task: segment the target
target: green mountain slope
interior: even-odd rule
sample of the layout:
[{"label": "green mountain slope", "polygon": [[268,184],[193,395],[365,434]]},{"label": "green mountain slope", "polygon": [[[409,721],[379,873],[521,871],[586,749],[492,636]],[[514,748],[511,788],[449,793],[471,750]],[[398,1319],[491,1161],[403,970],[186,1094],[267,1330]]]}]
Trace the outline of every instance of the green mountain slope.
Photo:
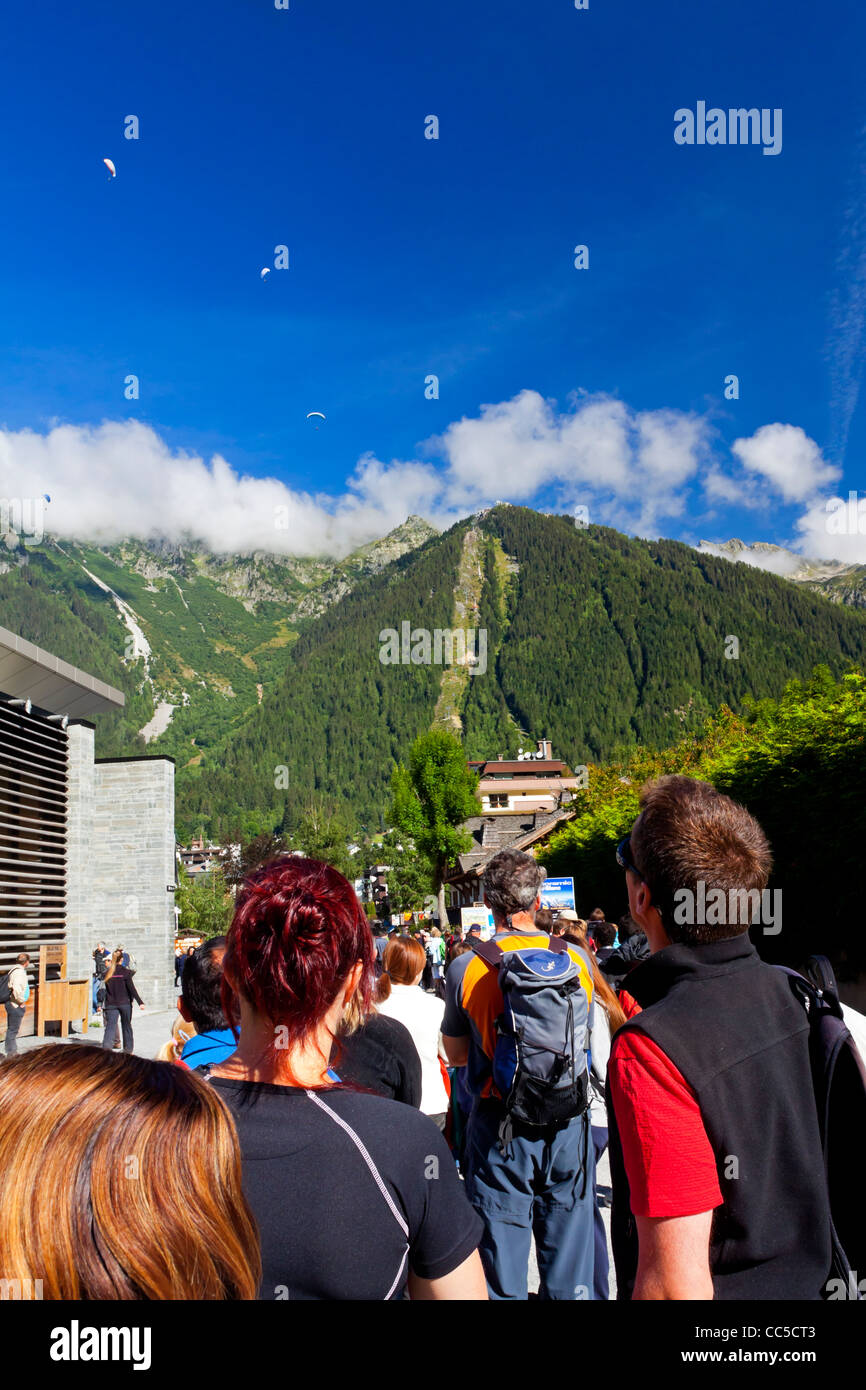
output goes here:
[{"label": "green mountain slope", "polygon": [[[836,675],[851,665],[866,666],[866,614],[835,605],[778,577],[697,552],[681,543],[634,541],[606,528],[576,529],[569,518],[544,516],[525,508],[499,506],[426,543],[356,588],[306,629],[287,655],[285,672],[232,737],[179,777],[179,814],[184,826],[203,824],[214,833],[290,823],[313,792],[345,801],[367,826],[375,826],[386,804],[391,766],[419,731],[437,720],[460,721],[470,757],[513,753],[527,737],[550,736],[556,755],[573,765],[622,756],[637,746],[663,747],[700,728],[707,715],[725,704],[737,710],[747,697],[779,696],[790,678],[807,675],[821,661]],[[487,670],[455,684],[446,677],[447,698],[443,703],[443,668],[435,665],[383,665],[379,659],[381,629],[450,628],[462,602],[466,625],[487,631]],[[477,580],[469,582],[464,560],[470,543]],[[734,637],[739,644],[739,657],[726,657]]]},{"label": "green mountain slope", "polygon": [[[112,549],[52,541],[0,560],[0,623],[125,691],[125,711],[97,718],[97,750],[100,756],[162,751],[178,760],[178,831],[184,838],[200,825],[214,835],[292,825],[314,794],[341,802],[372,831],[386,808],[391,767],[420,731],[436,723],[461,731],[468,756],[512,755],[531,738],[550,737],[556,755],[572,765],[628,756],[636,747],[662,748],[695,731],[723,704],[738,711],[747,698],[778,697],[791,677],[804,677],[821,661],[837,676],[850,665],[866,666],[866,612],[822,598],[804,585],[673,542],[647,543],[604,528],[576,529],[571,519],[500,504],[439,535],[418,517],[340,562],[272,556],[213,557],[197,545],[124,543]],[[487,636],[483,661],[461,667],[380,661],[383,629],[481,629]]]},{"label": "green mountain slope", "polygon": [[214,557],[193,541],[181,545],[127,541],[113,548],[50,539],[0,563],[0,624],[122,689],[128,702],[123,713],[103,716],[98,722],[97,751],[102,757],[147,751],[170,754],[182,765],[227,738],[254,708],[285,667],[288,650],[302,627],[347,593],[358,582],[437,533],[425,521],[413,516],[388,536],[340,560],[300,559],[264,554]]}]

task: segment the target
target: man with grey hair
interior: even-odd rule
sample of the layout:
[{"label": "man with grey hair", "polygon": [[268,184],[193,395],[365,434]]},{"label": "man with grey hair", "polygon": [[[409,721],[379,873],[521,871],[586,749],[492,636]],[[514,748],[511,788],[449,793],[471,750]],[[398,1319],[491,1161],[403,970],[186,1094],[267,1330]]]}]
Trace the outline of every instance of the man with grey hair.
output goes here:
[{"label": "man with grey hair", "polygon": [[[511,1121],[509,1141],[503,1150],[499,1135],[506,1112],[505,1099],[493,1083],[493,1060],[499,1018],[505,1007],[497,973],[474,951],[455,957],[446,975],[446,1006],[442,1024],[443,1043],[451,1066],[465,1067],[466,1086],[473,1099],[463,1164],[467,1194],[484,1221],[485,1231],[480,1247],[491,1300],[526,1299],[531,1239],[535,1235],[541,1298],[563,1300],[592,1298],[595,1188],[594,1153],[589,1137],[589,1111],[560,1122],[540,1126]],[[527,854],[506,848],[491,859],[483,875],[484,903],[493,913],[496,945],[504,951],[551,948],[551,938],[534,926],[546,870]],[[576,947],[565,948],[579,969],[579,986],[592,1001],[590,964]]]}]

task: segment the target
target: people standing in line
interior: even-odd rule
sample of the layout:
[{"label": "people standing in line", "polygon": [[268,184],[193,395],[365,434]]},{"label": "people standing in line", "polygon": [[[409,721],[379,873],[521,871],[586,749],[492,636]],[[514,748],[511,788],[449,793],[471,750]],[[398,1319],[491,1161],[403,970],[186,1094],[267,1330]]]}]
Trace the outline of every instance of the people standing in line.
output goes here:
[{"label": "people standing in line", "polygon": [[29,953],[23,952],[16,957],[16,964],[8,971],[7,983],[9,995],[5,1002],[7,1021],[5,1039],[5,1056],[15,1056],[18,1051],[17,1040],[19,1031],[26,1012],[26,1004],[30,996],[30,988],[27,971],[30,961]]},{"label": "people standing in line", "polygon": [[101,1015],[102,1007],[100,1000],[100,989],[110,961],[111,955],[104,942],[99,941],[93,953],[94,966],[92,980],[92,1010],[96,1016]]},{"label": "people standing in line", "polygon": [[[409,1031],[398,1019],[381,1014],[356,991],[348,1001],[338,1027],[330,1060],[331,1067],[342,1082],[419,1109],[423,1090],[421,1061]],[[400,937],[389,937],[389,946]]]},{"label": "people standing in line", "polygon": [[5,1062],[0,1069],[0,1241],[3,1281],[38,1282],[37,1298],[68,1301],[167,1300],[252,1300],[255,1296],[261,1268],[257,1231],[241,1185],[240,1149],[233,1121],[217,1092],[184,1069],[133,1056],[107,1057],[97,1048],[76,1043],[39,1047]]},{"label": "people standing in line", "polygon": [[588,923],[590,938],[594,945],[595,959],[599,965],[603,965],[614,952],[614,943],[617,937],[617,929],[614,923],[597,921],[593,923]]},{"label": "people standing in line", "polygon": [[118,1021],[121,1023],[123,1052],[132,1052],[134,1043],[131,1019],[133,1001],[137,1002],[141,1008],[145,1007],[135,987],[130,969],[122,963],[124,954],[122,946],[114,951],[103,984],[106,992],[104,1007],[104,1033],[102,1045],[103,1049],[112,1049],[121,1045],[117,1037]]},{"label": "people standing in line", "polygon": [[546,908],[542,908],[536,913],[535,924],[538,931],[550,935],[556,935],[561,934],[558,925],[558,917],[556,920],[552,911]]},{"label": "people standing in line", "polygon": [[420,1110],[434,1121],[440,1130],[444,1131],[450,1096],[443,1074],[447,1059],[441,1040],[441,1025],[445,1007],[443,1001],[426,993],[419,987],[423,972],[425,953],[419,942],[408,936],[402,936],[389,944],[384,959],[384,969],[374,992],[374,1001],[379,1013],[402,1023],[409,1032],[421,1062],[422,1088]]},{"label": "people standing in line", "polygon": [[334,1082],[329,1062],[338,1026],[354,994],[361,994],[363,1013],[372,1005],[374,951],[369,927],[351,884],[329,865],[297,856],[278,858],[250,874],[239,891],[223,966],[225,1016],[241,1027],[237,1053],[209,1071],[209,1079],[233,1111],[241,1140],[245,1189],[261,1233],[263,1269],[261,1299],[390,1300],[404,1296],[422,1299],[484,1299],[486,1294],[478,1247],[482,1225],[468,1203],[444,1138],[428,1118],[408,1107]]},{"label": "people standing in line", "polygon": [[[505,1100],[493,1083],[493,1065],[497,1022],[505,1008],[496,973],[475,952],[458,957],[447,974],[443,1043],[451,1064],[467,1067],[467,1082],[474,1096],[464,1155],[464,1171],[468,1195],[486,1224],[481,1250],[490,1296],[496,1299],[526,1299],[531,1238],[535,1234],[541,1298],[562,1300],[590,1297],[593,1284],[595,1178],[588,1098],[585,1110],[559,1123],[536,1126],[514,1121],[507,1142],[502,1127],[508,1116]],[[491,858],[484,873],[484,902],[492,911],[496,928],[495,943],[504,951],[518,951],[533,947],[549,950],[552,937],[537,932],[534,924],[546,871],[528,854],[505,849]],[[574,946],[565,949],[579,970],[579,988],[584,991],[587,1014],[593,998],[589,963]]]},{"label": "people standing in line", "polygon": [[425,953],[425,962],[422,975],[421,988],[425,991],[432,990],[433,978],[432,958],[429,945],[431,938],[430,934],[422,928],[418,933],[418,939]]},{"label": "people standing in line", "polygon": [[586,934],[588,924],[585,920],[580,918],[576,912],[568,908],[559,913],[555,928],[554,934],[561,935],[567,940],[575,939],[575,944],[580,944],[583,950],[591,950]]},{"label": "people standing in line", "polygon": [[[646,934],[651,954],[628,975],[627,990],[641,1008],[615,1034],[608,1066],[610,1141],[613,1188],[612,1235],[619,1299],[819,1300],[832,1267],[831,1217],[809,1052],[810,1023],[785,974],[760,960],[749,936],[749,920],[769,877],[773,858],[762,828],[746,809],[706,783],[674,774],[643,786],[638,819],[616,854],[626,878],[631,916]],[[695,912],[695,903],[716,902],[720,892],[725,911]]]},{"label": "people standing in line", "polygon": [[177,1006],[181,1017],[194,1026],[195,1034],[184,1043],[181,1058],[183,1064],[194,1070],[223,1060],[234,1052],[237,1046],[237,1033],[229,1024],[222,1010],[222,967],[226,944],[226,936],[217,936],[206,941],[187,956],[182,978],[182,990]]},{"label": "people standing in line", "polygon": [[434,926],[427,944],[426,953],[431,969],[431,988],[440,998],[444,997],[442,990],[444,979],[445,951],[445,944],[439,927]]},{"label": "people standing in line", "polygon": [[[582,949],[590,962],[593,985],[593,1000],[590,1021],[590,1082],[592,1090],[590,1116],[596,1171],[608,1144],[608,1122],[606,1102],[606,1075],[613,1033],[626,1021],[626,1014],[617,996],[601,971],[587,939],[588,923],[575,915],[575,922],[567,921],[566,941]],[[607,1300],[609,1296],[609,1260],[607,1236],[601,1212],[598,1184],[596,1183],[594,1262],[594,1299]]]},{"label": "people standing in line", "polygon": [[619,928],[620,945],[611,952],[603,963],[604,973],[617,993],[621,992],[630,973],[641,962],[648,959],[652,953],[645,931],[629,915],[621,920]]},{"label": "people standing in line", "polygon": [[383,958],[389,942],[390,938],[383,923],[377,922],[373,929],[374,945],[376,955],[375,966],[377,977],[381,976],[383,965]]},{"label": "people standing in line", "polygon": [[[452,1114],[451,1143],[456,1158],[462,1169],[464,1159],[466,1131],[473,1104],[473,1096],[467,1085],[465,1066],[455,1067],[449,1065],[449,1074],[451,1082],[451,1110]],[[445,969],[446,993],[448,973],[454,961],[462,955],[472,952],[472,947],[457,936],[453,939],[448,951],[448,958]]]}]

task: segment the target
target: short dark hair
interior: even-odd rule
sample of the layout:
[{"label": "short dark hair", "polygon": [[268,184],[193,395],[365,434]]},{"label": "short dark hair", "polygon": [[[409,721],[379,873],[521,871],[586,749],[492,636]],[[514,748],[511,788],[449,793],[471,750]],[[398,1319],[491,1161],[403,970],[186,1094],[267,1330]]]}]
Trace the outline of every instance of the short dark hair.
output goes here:
[{"label": "short dark hair", "polygon": [[647,883],[669,939],[693,946],[737,936],[748,930],[748,921],[737,921],[737,931],[727,919],[720,923],[679,923],[675,917],[676,895],[683,890],[696,894],[701,881],[705,889],[720,890],[726,895],[765,889],[772,866],[772,854],[761,826],[744,807],[716,790],[711,784],[682,775],[667,775],[645,785],[640,792],[640,813],[630,835],[633,864]]},{"label": "short dark hair", "polygon": [[599,947],[603,947],[612,946],[617,934],[617,929],[614,924],[606,921],[589,922],[589,934],[595,941]]},{"label": "short dark hair", "polygon": [[206,941],[189,956],[182,975],[182,1000],[198,1033],[222,1030],[230,1027],[221,1007],[221,991],[223,975],[223,958],[226,941],[226,936],[217,936]]},{"label": "short dark hair", "polygon": [[535,924],[539,931],[550,934],[561,934],[556,929],[552,913],[549,909],[542,908],[536,913]]}]

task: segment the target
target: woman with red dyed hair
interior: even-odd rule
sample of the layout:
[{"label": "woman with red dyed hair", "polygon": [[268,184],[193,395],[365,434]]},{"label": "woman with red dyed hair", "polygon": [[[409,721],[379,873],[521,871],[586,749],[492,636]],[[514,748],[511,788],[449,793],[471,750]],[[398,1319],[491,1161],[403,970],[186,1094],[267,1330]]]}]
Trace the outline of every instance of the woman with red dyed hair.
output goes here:
[{"label": "woman with red dyed hair", "polygon": [[241,1143],[245,1192],[258,1223],[262,1246],[261,1299],[389,1300],[404,1297],[438,1299],[483,1299],[488,1297],[478,1250],[483,1226],[465,1196],[448,1148],[433,1122],[410,1107],[342,1085],[328,1065],[343,1010],[357,992],[366,1011],[370,1009],[375,955],[370,929],[351,884],[333,868],[317,861],[291,856],[275,860],[249,875],[239,893],[224,960],[223,1006],[227,1019],[241,1026],[237,1051],[208,1074],[234,1115]]}]

